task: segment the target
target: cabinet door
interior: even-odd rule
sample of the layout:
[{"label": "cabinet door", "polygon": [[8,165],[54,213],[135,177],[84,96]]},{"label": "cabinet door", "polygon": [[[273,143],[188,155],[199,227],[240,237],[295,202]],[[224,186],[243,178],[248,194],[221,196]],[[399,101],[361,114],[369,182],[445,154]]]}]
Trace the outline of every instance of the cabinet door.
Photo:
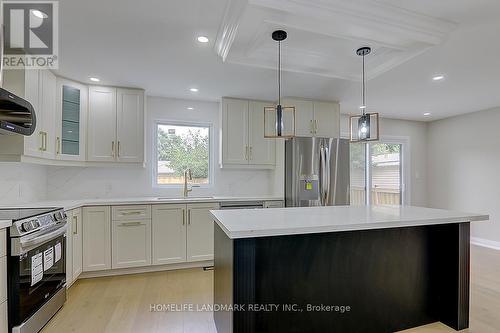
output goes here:
[{"label": "cabinet door", "polygon": [[264,107],[271,105],[265,102],[250,101],[249,104],[249,157],[249,164],[254,165],[275,165],[276,153],[276,139],[268,139],[264,138]]},{"label": "cabinet door", "polygon": [[313,132],[313,122],[314,118],[313,113],[313,101],[286,98],[283,103],[284,106],[291,106],[295,107],[295,135],[301,137],[312,137],[314,133]]},{"label": "cabinet door", "polygon": [[340,138],[340,109],[338,103],[328,102],[314,102],[314,118],[315,136],[320,137],[329,137]]},{"label": "cabinet door", "polygon": [[144,142],[144,92],[139,90],[123,89],[117,89],[117,160],[124,162],[143,162]]},{"label": "cabinet door", "polygon": [[41,111],[39,100],[40,86],[39,70],[32,69],[25,71],[25,77],[24,98],[31,103],[34,109],[37,120],[35,131],[31,136],[24,137],[24,155],[35,157],[40,157],[42,153],[41,151],[42,147],[42,139],[43,117]]},{"label": "cabinet door", "polygon": [[217,204],[187,204],[188,215],[187,238],[187,260],[191,262],[194,261],[213,260],[214,256],[214,223],[209,211],[210,210],[219,208]]},{"label": "cabinet door", "polygon": [[85,160],[86,154],[86,127],[87,111],[88,89],[87,87],[78,83],[62,78],[57,78],[57,100],[56,115],[56,158],[62,160],[72,160],[81,161]]},{"label": "cabinet door", "polygon": [[136,220],[121,220],[112,221],[112,269],[144,266],[151,265],[151,219],[138,219]]},{"label": "cabinet door", "polygon": [[56,137],[55,132],[56,95],[56,76],[48,70],[41,70],[40,73],[41,82],[40,87],[40,95],[42,120],[43,144],[42,157],[51,159],[55,158]]},{"label": "cabinet door", "polygon": [[73,274],[73,282],[77,279],[82,272],[82,263],[83,265],[82,250],[83,250],[82,246],[82,208],[77,209],[73,210],[72,220],[72,237],[73,245],[72,243],[73,253],[73,268],[72,266]]},{"label": "cabinet door", "polygon": [[163,205],[154,205],[152,208],[152,233],[153,265],[157,265],[186,262],[186,205],[165,204]]},{"label": "cabinet door", "polygon": [[74,280],[73,273],[73,239],[72,235],[73,231],[73,227],[71,222],[69,222],[73,220],[73,211],[66,211],[67,219],[68,220],[66,238],[66,283],[68,287],[71,286]]},{"label": "cabinet door", "polygon": [[97,206],[93,207],[83,207],[83,271],[95,271],[111,269],[111,231],[110,210],[110,206]]},{"label": "cabinet door", "polygon": [[244,100],[230,99],[223,99],[222,104],[222,165],[229,164],[243,165],[248,164],[248,101]]},{"label": "cabinet door", "polygon": [[87,148],[89,161],[115,161],[116,145],[116,89],[107,87],[99,87],[95,86],[89,88],[89,106]]}]

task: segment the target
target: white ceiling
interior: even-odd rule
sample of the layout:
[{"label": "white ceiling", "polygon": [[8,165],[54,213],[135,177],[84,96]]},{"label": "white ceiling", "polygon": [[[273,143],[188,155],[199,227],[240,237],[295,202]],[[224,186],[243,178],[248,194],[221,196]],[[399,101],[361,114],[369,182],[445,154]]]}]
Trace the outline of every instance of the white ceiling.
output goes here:
[{"label": "white ceiling", "polygon": [[[230,15],[234,24],[225,13],[227,0],[133,0],[60,0],[60,75],[88,83],[88,76],[97,76],[106,84],[144,88],[149,95],[215,101],[227,96],[274,100],[277,94],[274,43],[267,35],[275,28],[284,27],[289,33],[289,39],[283,43],[284,64],[283,95],[341,101],[343,113],[358,112],[360,85],[356,80],[362,67],[353,49],[366,45],[374,46],[374,55],[366,60],[368,72],[372,78],[368,83],[368,108],[388,117],[419,120],[432,120],[500,105],[500,45],[497,41],[500,30],[500,0],[313,0],[318,8],[329,9],[299,15],[292,5],[302,4],[306,0],[229,0],[239,3],[239,15]],[[225,26],[234,27],[234,40],[221,50],[221,32]],[[196,42],[198,35],[206,35],[211,39],[207,45]],[[436,73],[446,74],[446,80],[434,82],[431,78]],[[339,11],[349,18],[339,23]],[[190,87],[200,88],[198,93],[189,92]],[[423,117],[423,112],[432,112],[432,117]]]}]

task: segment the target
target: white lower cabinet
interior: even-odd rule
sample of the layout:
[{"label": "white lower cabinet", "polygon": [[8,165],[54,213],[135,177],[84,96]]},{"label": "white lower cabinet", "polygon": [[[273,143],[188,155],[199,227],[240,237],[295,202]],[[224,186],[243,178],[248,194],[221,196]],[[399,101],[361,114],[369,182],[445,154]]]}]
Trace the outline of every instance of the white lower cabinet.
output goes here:
[{"label": "white lower cabinet", "polygon": [[93,207],[83,207],[83,271],[95,271],[111,269],[111,225],[110,206],[95,206]]},{"label": "white lower cabinet", "polygon": [[73,245],[72,235],[72,226],[71,222],[73,217],[73,211],[67,211],[66,213],[67,217],[66,242],[65,246],[66,248],[65,259],[66,257],[66,285],[68,289],[71,286],[74,280],[73,273]]},{"label": "white lower cabinet", "polygon": [[152,208],[152,237],[153,265],[159,265],[186,262],[186,204],[165,204],[163,205],[154,205]]},{"label": "white lower cabinet", "polygon": [[188,214],[187,233],[187,261],[191,262],[195,261],[212,260],[214,259],[214,223],[209,211],[218,208],[218,204],[210,203],[206,204],[188,204],[187,207]]},{"label": "white lower cabinet", "polygon": [[112,269],[145,266],[151,265],[151,219],[139,219],[135,220],[116,220],[112,221]]},{"label": "white lower cabinet", "polygon": [[83,249],[82,226],[82,210],[83,209],[79,208],[72,211],[71,227],[72,241],[72,273],[73,281],[77,279],[82,272],[83,264],[83,260],[82,253]]},{"label": "white lower cabinet", "polygon": [[0,230],[0,333],[7,333],[8,331],[7,303],[7,268],[6,245],[7,242],[6,237],[6,229]]}]

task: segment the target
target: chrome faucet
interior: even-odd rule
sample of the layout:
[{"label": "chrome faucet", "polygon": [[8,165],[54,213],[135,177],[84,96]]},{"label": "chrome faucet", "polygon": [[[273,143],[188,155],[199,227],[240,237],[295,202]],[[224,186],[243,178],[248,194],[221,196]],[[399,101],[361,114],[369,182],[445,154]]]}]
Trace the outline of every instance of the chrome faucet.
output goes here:
[{"label": "chrome faucet", "polygon": [[189,168],[184,171],[184,180],[183,195],[185,198],[188,197],[188,193],[192,191],[192,188],[188,188],[188,177],[190,181],[191,179],[192,181],[192,176],[191,169]]}]

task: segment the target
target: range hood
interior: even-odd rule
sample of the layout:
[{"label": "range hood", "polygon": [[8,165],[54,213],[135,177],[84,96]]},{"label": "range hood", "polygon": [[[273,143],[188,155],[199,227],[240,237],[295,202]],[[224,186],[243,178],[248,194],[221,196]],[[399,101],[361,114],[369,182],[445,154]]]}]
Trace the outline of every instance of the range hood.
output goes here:
[{"label": "range hood", "polygon": [[0,134],[19,134],[27,136],[31,135],[35,131],[36,123],[36,115],[33,106],[27,101],[17,96],[2,88],[0,88]]},{"label": "range hood", "polygon": [[34,108],[28,101],[2,88],[3,78],[3,53],[4,49],[3,26],[0,22],[0,134],[19,134],[27,136],[32,135],[35,130],[36,124],[36,117]]}]

